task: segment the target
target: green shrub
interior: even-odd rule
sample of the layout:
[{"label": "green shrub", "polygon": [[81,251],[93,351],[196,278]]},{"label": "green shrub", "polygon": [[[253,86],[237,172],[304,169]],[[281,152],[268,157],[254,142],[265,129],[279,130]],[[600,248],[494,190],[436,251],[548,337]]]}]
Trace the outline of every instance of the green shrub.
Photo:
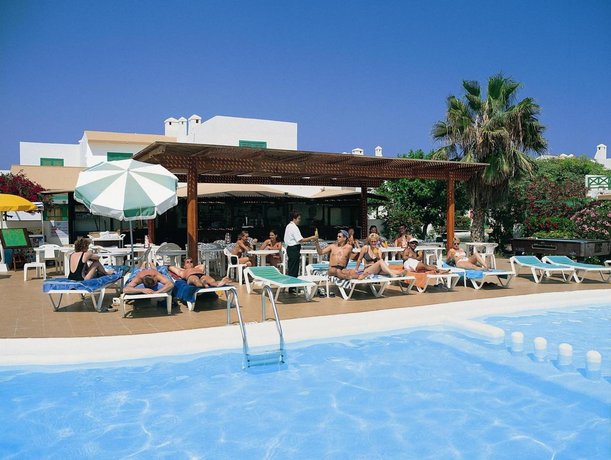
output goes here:
[{"label": "green shrub", "polygon": [[561,230],[555,230],[551,231],[540,231],[536,232],[531,236],[538,238],[567,238],[569,239],[574,238],[574,234],[570,232],[568,232]]}]

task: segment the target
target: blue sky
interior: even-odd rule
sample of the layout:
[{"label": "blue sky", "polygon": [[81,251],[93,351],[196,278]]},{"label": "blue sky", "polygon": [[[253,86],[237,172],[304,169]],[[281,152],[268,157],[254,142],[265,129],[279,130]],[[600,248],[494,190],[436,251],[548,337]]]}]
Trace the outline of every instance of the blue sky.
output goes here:
[{"label": "blue sky", "polygon": [[376,144],[384,147],[384,156],[435,147],[430,135],[432,123],[444,117],[445,99],[449,94],[459,94],[462,79],[484,80],[498,71],[524,84],[519,97],[534,97],[541,107],[550,153],[594,154],[596,144],[611,142],[611,1],[538,0],[512,1],[318,1],[60,1],[0,0],[0,170],[19,162],[19,141],[77,143],[84,130],[163,133],[163,120],[168,117],[222,115],[292,121],[299,124],[299,149],[340,153],[359,146],[371,155]]}]

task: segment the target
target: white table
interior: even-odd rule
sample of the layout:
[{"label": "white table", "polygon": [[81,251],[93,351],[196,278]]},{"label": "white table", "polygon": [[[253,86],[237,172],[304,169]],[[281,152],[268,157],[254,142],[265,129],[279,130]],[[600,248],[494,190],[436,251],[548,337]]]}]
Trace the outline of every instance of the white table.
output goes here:
[{"label": "white table", "polygon": [[467,249],[467,254],[479,253],[483,256],[486,263],[488,267],[496,269],[496,261],[494,253],[495,249],[498,245],[498,243],[490,242],[470,242],[466,243]]},{"label": "white table", "polygon": [[403,252],[404,248],[401,247],[391,246],[386,247],[382,246],[383,247],[379,247],[380,252],[385,255],[384,256],[384,261],[388,261],[390,253],[391,255],[392,253],[392,260],[396,259],[396,255]]},{"label": "white table", "polygon": [[315,256],[318,260],[318,254],[317,249],[313,248],[302,248],[300,252],[301,258],[301,266],[300,273],[305,276],[306,272],[306,265],[313,263]]},{"label": "white table", "polygon": [[173,265],[179,267],[181,266],[181,258],[187,254],[186,250],[170,249],[172,250],[165,250],[156,252],[156,257],[161,257],[165,258],[166,257],[170,259],[170,265]]},{"label": "white table", "polygon": [[257,256],[258,265],[261,266],[265,266],[266,264],[266,257],[269,255],[275,254],[279,254],[281,250],[273,249],[267,249],[263,250],[259,249],[260,250],[254,250],[248,251],[248,254],[255,255]]},{"label": "white table", "polygon": [[442,261],[444,248],[440,246],[428,245],[420,245],[416,247],[416,251],[422,251],[424,256],[423,258],[425,264],[438,264]]}]

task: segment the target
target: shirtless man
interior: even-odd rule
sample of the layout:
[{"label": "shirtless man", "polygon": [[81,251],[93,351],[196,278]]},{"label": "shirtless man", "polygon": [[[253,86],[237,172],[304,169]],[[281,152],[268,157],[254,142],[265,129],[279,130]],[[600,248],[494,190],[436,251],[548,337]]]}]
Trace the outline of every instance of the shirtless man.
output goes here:
[{"label": "shirtless man", "polygon": [[[154,268],[141,269],[124,288],[122,292],[136,294],[142,294],[165,293],[171,291],[174,286],[173,282]],[[159,289],[155,289],[159,283],[163,286]],[[144,287],[142,288],[137,288],[141,283]]]},{"label": "shirtless man", "polygon": [[218,287],[223,286],[231,281],[229,277],[224,277],[222,280],[217,282],[214,278],[206,274],[205,275],[204,264],[194,265],[192,258],[187,258],[184,262],[184,268],[173,266],[169,266],[169,271],[177,275],[187,282],[187,284],[199,287],[211,287],[209,286]]},{"label": "shirtless man", "polygon": [[346,230],[340,230],[337,235],[337,243],[331,244],[323,249],[322,250],[317,239],[315,242],[318,255],[329,254],[329,275],[337,277],[341,279],[351,279],[358,278],[359,274],[354,270],[346,269],[352,250],[352,246],[347,243],[348,233]]}]

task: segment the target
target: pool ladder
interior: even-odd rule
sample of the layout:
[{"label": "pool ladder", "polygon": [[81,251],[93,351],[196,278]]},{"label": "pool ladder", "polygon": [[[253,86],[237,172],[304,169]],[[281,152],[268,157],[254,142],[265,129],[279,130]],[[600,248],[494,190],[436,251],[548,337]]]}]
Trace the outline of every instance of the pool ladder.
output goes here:
[{"label": "pool ladder", "polygon": [[279,349],[257,353],[252,353],[249,347],[247,337],[245,325],[242,318],[239,307],[236,308],[242,337],[244,358],[244,368],[274,364],[283,364],[285,361],[285,353],[283,332],[278,313],[273,293],[270,286],[264,285],[262,289],[261,299],[262,301],[262,322],[266,321],[266,296],[271,303],[277,330],[279,337]]}]

